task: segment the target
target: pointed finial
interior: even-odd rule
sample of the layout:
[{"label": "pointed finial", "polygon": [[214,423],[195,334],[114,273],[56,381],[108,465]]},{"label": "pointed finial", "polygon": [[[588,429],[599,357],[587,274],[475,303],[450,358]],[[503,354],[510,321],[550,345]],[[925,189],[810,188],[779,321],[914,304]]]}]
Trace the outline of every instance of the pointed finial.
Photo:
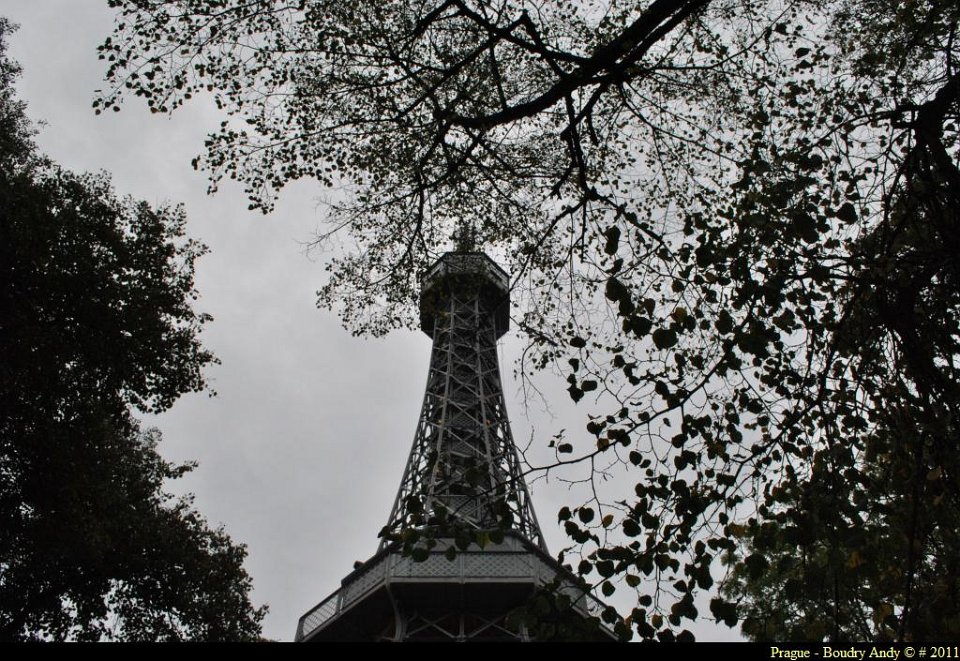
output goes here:
[{"label": "pointed finial", "polygon": [[461,218],[453,235],[454,247],[456,252],[476,252],[476,232],[473,222]]}]

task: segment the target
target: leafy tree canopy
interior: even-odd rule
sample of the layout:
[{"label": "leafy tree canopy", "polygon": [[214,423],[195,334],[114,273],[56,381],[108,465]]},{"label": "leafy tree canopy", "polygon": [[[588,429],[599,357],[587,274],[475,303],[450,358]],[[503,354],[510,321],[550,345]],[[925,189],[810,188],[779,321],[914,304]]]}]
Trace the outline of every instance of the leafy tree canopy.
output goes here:
[{"label": "leafy tree canopy", "polygon": [[[919,0],[688,0],[545,2],[517,0],[395,0],[377,3],[111,0],[120,12],[115,32],[101,46],[109,84],[94,106],[117,109],[124,97],[141,96],[153,111],[169,112],[197,93],[210,93],[226,117],[196,162],[216,183],[225,176],[244,182],[253,207],[267,211],[286,182],[308,176],[344,192],[330,210],[331,232],[346,232],[355,250],[334,260],[319,302],[336,308],[354,331],[378,333],[414,319],[417,274],[443,249],[456,219],[471,219],[478,239],[508,262],[520,308],[516,325],[531,341],[521,369],[553,368],[566,376],[573,400],[593,399],[598,407],[582,435],[554,445],[560,461],[593,467],[593,476],[622,470],[636,479],[633,494],[595,484],[591,501],[561,509],[560,518],[581,552],[578,570],[609,594],[625,586],[638,590],[638,606],[619,625],[621,632],[671,640],[698,612],[696,592],[714,589],[727,559],[726,586],[705,615],[733,625],[745,614],[751,636],[946,638],[957,625],[938,605],[958,601],[957,549],[949,533],[957,524],[958,321],[960,317],[958,129],[958,4]],[[819,628],[795,623],[818,612],[833,619]],[[795,547],[805,562],[782,564]],[[773,609],[770,589],[789,605]]]},{"label": "leafy tree canopy", "polygon": [[246,548],[232,542],[222,529],[212,529],[186,498],[177,499],[165,492],[165,482],[182,476],[194,466],[166,463],[158,453],[159,431],[140,429],[132,410],[163,411],[182,393],[205,388],[202,368],[216,359],[200,345],[198,334],[208,317],[192,311],[194,262],[206,248],[183,237],[185,220],[182,208],[152,208],[144,202],[116,198],[105,175],[75,175],[37,154],[29,123],[12,87],[19,68],[3,55],[11,25],[0,18],[0,412],[0,640],[57,639],[96,640],[249,639],[258,637],[265,608],[255,609],[249,601],[250,579],[242,567]]}]

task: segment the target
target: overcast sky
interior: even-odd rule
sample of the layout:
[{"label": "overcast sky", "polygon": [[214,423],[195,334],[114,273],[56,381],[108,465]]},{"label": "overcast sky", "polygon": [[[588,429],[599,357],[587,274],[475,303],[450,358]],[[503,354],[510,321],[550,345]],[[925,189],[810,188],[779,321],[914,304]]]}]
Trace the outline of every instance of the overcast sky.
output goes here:
[{"label": "overcast sky", "polygon": [[[17,86],[33,120],[46,122],[37,140],[42,150],[69,170],[111,172],[116,190],[155,203],[184,203],[189,217],[188,233],[212,249],[198,264],[199,310],[215,316],[203,336],[205,345],[223,361],[206,372],[217,396],[186,395],[169,411],[146,422],[163,430],[162,454],[170,460],[198,460],[201,465],[175,488],[195,493],[197,507],[213,524],[223,524],[234,540],[248,544],[247,569],[254,579],[254,602],[271,606],[263,633],[272,639],[291,640],[299,616],[336,589],[355,561],[366,559],[377,549],[376,533],[386,522],[414,434],[428,366],[430,340],[422,333],[404,331],[368,341],[350,336],[332,313],[315,308],[315,291],[324,283],[323,254],[305,254],[304,245],[323,224],[322,189],[308,181],[286,188],[275,211],[268,216],[249,212],[241,188],[225,183],[214,197],[205,195],[207,180],[189,166],[207,134],[222,121],[212,103],[200,98],[168,118],[150,114],[136,99],[129,99],[122,112],[95,116],[90,105],[104,73],[94,49],[111,31],[113,17],[104,0],[2,0],[0,13],[21,26],[10,39],[10,54],[25,70]],[[583,430],[589,399],[574,407],[560,378],[540,380],[549,404],[523,401],[512,368],[521,344],[510,334],[501,345],[501,370],[515,438],[523,445],[533,436],[532,461],[547,461],[546,441],[563,428],[574,443],[589,443]],[[555,479],[532,484],[533,501],[552,554],[570,543],[555,521],[560,505],[574,501],[563,482]],[[737,639],[731,629],[702,622],[695,629],[700,639]],[[623,586],[614,599],[623,610],[631,602]]]}]

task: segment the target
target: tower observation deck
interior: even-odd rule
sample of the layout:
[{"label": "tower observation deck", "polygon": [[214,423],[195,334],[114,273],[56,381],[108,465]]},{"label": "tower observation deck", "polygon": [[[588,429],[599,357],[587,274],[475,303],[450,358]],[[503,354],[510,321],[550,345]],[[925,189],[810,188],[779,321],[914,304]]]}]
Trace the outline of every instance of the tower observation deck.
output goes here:
[{"label": "tower observation deck", "polygon": [[529,640],[534,637],[518,612],[537,591],[550,584],[571,605],[556,617],[555,638],[564,639],[567,626],[582,638],[612,639],[612,634],[600,625],[583,627],[602,611],[604,605],[591,595],[584,584],[550,557],[531,501],[507,418],[497,358],[497,341],[509,328],[509,276],[483,252],[447,252],[429,269],[422,280],[420,307],[421,328],[433,341],[425,394],[414,441],[387,525],[383,528],[378,552],[343,579],[340,588],[300,618],[295,638],[299,641],[348,640]]}]

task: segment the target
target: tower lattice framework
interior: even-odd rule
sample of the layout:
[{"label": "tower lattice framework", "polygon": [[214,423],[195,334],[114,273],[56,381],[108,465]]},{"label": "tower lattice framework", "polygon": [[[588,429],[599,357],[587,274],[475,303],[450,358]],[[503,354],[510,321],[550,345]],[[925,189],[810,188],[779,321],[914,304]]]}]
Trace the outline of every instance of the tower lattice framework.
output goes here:
[{"label": "tower lattice framework", "polygon": [[438,513],[455,527],[479,530],[513,529],[546,552],[546,546],[528,492],[507,416],[500,377],[496,340],[508,329],[509,285],[507,274],[482,253],[451,253],[439,261],[425,276],[421,306],[421,322],[424,331],[434,339],[427,383],[416,435],[381,546],[385,547],[396,532],[437,521]]}]

